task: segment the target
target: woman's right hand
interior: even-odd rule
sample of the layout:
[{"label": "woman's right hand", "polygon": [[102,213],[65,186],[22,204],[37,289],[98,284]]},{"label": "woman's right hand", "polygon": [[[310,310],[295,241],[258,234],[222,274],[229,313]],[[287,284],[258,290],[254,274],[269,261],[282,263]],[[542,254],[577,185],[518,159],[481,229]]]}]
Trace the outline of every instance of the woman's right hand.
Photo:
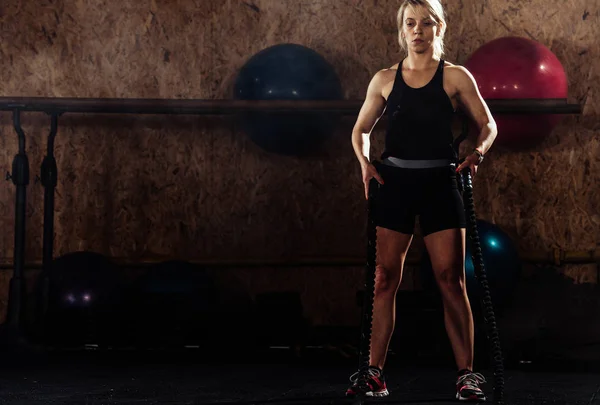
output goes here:
[{"label": "woman's right hand", "polygon": [[362,174],[365,191],[365,197],[368,201],[369,184],[372,178],[375,178],[379,183],[383,185],[384,183],[383,179],[377,171],[373,164],[369,163],[361,166],[362,170]]}]

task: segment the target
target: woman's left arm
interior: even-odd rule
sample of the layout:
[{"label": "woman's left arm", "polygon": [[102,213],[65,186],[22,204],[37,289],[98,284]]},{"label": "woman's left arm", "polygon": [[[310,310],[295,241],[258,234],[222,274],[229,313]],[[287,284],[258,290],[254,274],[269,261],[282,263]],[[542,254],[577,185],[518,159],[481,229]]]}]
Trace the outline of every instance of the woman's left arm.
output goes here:
[{"label": "woman's left arm", "polygon": [[[476,149],[482,156],[486,154],[492,145],[497,135],[497,127],[494,119],[488,107],[482,97],[477,87],[476,81],[472,75],[466,68],[459,66],[453,66],[454,76],[458,99],[464,110],[472,120],[476,123],[479,133],[476,143]],[[473,175],[476,171],[476,167],[479,159],[478,153],[474,150],[457,169],[457,172],[470,165]]]}]

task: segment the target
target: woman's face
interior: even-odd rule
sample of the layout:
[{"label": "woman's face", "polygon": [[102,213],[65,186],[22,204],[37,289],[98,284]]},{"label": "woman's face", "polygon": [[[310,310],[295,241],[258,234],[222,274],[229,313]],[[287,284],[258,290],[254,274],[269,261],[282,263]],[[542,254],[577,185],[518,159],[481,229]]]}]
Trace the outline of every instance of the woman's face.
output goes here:
[{"label": "woman's face", "polygon": [[408,49],[417,53],[423,53],[432,48],[437,36],[440,34],[440,28],[428,11],[425,7],[420,6],[418,7],[408,7],[405,9],[401,34],[406,40]]}]

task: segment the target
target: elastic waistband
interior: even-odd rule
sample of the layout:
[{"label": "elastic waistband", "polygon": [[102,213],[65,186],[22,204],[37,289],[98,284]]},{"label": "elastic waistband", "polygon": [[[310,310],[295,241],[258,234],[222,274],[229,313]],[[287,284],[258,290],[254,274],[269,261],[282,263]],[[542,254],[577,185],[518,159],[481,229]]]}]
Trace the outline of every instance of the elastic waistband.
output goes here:
[{"label": "elastic waistband", "polygon": [[402,168],[415,169],[439,168],[444,167],[454,167],[456,164],[454,160],[448,159],[421,160],[406,160],[393,157],[388,157],[383,160],[383,164],[390,166]]}]

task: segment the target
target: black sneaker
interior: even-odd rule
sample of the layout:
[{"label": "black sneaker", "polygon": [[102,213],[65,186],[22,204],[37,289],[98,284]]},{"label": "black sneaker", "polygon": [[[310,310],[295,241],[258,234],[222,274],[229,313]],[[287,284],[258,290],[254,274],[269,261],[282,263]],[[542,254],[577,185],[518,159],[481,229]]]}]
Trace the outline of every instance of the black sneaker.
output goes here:
[{"label": "black sneaker", "polygon": [[386,385],[385,378],[382,371],[378,368],[373,366],[370,366],[367,372],[368,377],[364,383],[359,382],[359,372],[354,373],[350,378],[350,380],[353,384],[346,392],[346,396],[350,397],[354,397],[358,395],[363,395],[371,397],[384,397],[389,395]]},{"label": "black sneaker", "polygon": [[462,370],[459,374],[456,385],[457,392],[456,395],[456,399],[463,401],[486,401],[486,396],[479,386],[479,384],[487,383],[483,375],[479,373],[475,373],[469,370]]}]

